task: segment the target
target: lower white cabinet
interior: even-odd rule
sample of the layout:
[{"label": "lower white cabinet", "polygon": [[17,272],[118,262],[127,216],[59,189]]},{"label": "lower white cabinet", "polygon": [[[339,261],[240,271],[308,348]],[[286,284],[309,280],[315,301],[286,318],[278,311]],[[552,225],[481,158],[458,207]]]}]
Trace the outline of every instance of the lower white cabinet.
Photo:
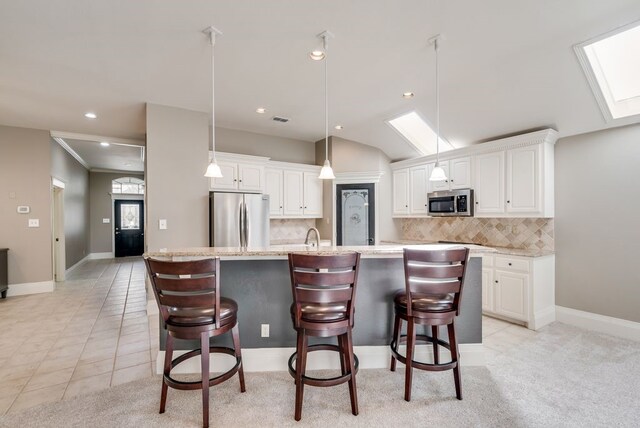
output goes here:
[{"label": "lower white cabinet", "polygon": [[483,255],[482,282],[482,304],[483,314],[496,315],[511,320],[525,322],[528,328],[534,330],[555,321],[555,256],[551,255],[539,257],[526,257],[496,254],[498,255]]}]

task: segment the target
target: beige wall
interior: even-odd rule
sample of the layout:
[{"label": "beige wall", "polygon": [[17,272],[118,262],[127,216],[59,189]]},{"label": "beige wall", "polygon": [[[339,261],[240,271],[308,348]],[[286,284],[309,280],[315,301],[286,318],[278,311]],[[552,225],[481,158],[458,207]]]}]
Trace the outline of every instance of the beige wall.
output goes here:
[{"label": "beige wall", "polygon": [[[208,115],[204,113],[177,108],[151,104],[147,104],[146,113],[147,133],[146,150],[146,224],[145,233],[147,250],[156,251],[162,248],[173,248],[203,246],[208,246],[208,179],[203,176],[208,163],[209,128]],[[158,230],[158,219],[166,219],[169,227],[165,230]]]},{"label": "beige wall", "polygon": [[65,246],[65,260],[66,268],[71,267],[89,254],[89,171],[74,158],[56,142],[51,139],[50,143],[51,151],[51,175],[65,183],[64,196],[64,224]]},{"label": "beige wall", "polygon": [[[392,219],[392,175],[390,167],[390,159],[379,149],[356,142],[333,136],[330,139],[329,156],[335,173],[356,172],[383,172],[378,188],[378,198],[377,202],[378,208],[379,236],[376,238],[380,241],[400,239],[400,222]],[[327,181],[324,186],[324,218],[316,223],[323,237],[332,236],[334,204],[333,197],[333,181]],[[321,165],[325,157],[325,143],[322,139],[316,143],[316,163]]]},{"label": "beige wall", "polygon": [[268,157],[277,161],[311,164],[315,164],[315,148],[314,143],[305,141],[259,134],[250,132],[217,127],[216,130],[216,151]]},{"label": "beige wall", "polygon": [[[52,280],[52,240],[51,217],[50,137],[47,131],[0,126],[0,247],[9,248],[8,257],[8,276],[9,284],[31,283]],[[39,218],[40,228],[27,228],[29,218]],[[21,205],[31,206],[30,214],[17,214],[17,207]]]},{"label": "beige wall", "polygon": [[[112,187],[112,180],[124,177],[132,177],[144,179],[144,174],[132,173],[115,173],[91,172],[89,178],[90,218],[90,253],[96,253],[113,252],[113,220],[112,216],[113,202],[111,193]],[[102,218],[110,218],[111,222],[107,224],[102,222]]]},{"label": "beige wall", "polygon": [[633,321],[640,322],[640,270],[637,265],[640,252],[640,228],[638,221],[640,214],[640,125],[625,127],[561,139],[557,142],[555,152],[555,191],[556,301],[558,305],[575,309]]}]

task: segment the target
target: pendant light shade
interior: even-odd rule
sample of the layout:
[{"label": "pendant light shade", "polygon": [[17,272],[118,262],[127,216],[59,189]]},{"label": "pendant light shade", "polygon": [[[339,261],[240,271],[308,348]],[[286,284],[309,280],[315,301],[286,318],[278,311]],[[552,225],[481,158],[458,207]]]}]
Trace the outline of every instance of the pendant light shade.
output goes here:
[{"label": "pendant light shade", "polygon": [[447,177],[444,170],[439,163],[439,154],[440,132],[440,111],[439,88],[439,70],[438,57],[439,43],[441,36],[437,35],[430,41],[433,43],[435,54],[435,72],[436,94],[436,164],[428,180],[433,182],[446,181]]},{"label": "pendant light shade", "polygon": [[322,50],[314,51],[310,54],[310,58],[314,60],[324,60],[325,84],[325,161],[318,178],[330,180],[335,178],[335,176],[328,158],[328,140],[329,136],[328,125],[329,123],[328,116],[328,55],[327,57],[328,39],[334,35],[328,31],[325,31],[317,36],[322,39]]},{"label": "pendant light shade", "polygon": [[212,26],[202,31],[210,36],[211,48],[211,87],[212,109],[211,117],[212,131],[212,149],[213,155],[204,175],[205,177],[214,178],[222,178],[223,176],[220,168],[216,161],[215,142],[215,86],[214,63],[214,53],[216,36],[223,34],[214,27]]}]

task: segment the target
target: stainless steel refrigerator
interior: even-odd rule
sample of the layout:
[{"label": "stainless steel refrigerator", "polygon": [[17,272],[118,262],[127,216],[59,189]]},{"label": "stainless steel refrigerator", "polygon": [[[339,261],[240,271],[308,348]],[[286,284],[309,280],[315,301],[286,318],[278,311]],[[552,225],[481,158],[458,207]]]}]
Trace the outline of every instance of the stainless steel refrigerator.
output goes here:
[{"label": "stainless steel refrigerator", "polygon": [[258,194],[238,193],[212,192],[210,196],[210,246],[221,247],[246,247],[250,248],[265,247],[270,246],[269,219],[269,195]]}]

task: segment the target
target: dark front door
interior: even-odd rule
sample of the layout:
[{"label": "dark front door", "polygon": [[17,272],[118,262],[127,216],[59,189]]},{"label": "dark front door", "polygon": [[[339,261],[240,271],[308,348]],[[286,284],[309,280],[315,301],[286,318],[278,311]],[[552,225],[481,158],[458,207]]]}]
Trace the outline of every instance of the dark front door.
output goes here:
[{"label": "dark front door", "polygon": [[144,216],[143,201],[139,200],[116,200],[114,208],[115,257],[135,256],[142,255],[144,251]]},{"label": "dark front door", "polygon": [[375,199],[374,184],[369,183],[367,184],[342,184],[336,186],[337,228],[337,245],[353,246],[356,245],[375,245]]}]

